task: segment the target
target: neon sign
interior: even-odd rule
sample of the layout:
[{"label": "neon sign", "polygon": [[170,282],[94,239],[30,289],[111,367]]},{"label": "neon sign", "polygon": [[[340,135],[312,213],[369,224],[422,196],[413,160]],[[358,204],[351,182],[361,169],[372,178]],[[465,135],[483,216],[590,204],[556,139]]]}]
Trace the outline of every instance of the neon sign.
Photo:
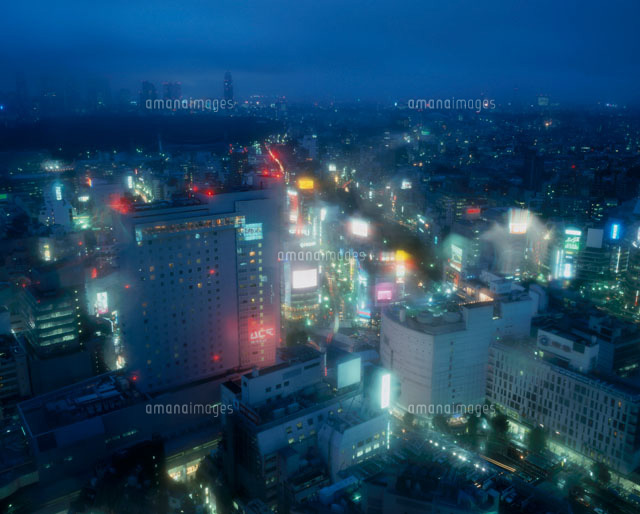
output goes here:
[{"label": "neon sign", "polygon": [[275,337],[275,328],[261,328],[259,329],[250,331],[249,336],[249,340],[253,343],[258,342],[262,342],[266,341],[267,337]]}]

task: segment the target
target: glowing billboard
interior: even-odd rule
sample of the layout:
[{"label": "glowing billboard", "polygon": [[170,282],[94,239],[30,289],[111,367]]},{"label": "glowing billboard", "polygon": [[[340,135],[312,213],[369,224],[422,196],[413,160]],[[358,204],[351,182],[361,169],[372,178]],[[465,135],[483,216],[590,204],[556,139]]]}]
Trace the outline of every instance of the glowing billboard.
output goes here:
[{"label": "glowing billboard", "polygon": [[462,263],[463,253],[463,249],[454,244],[452,244],[451,247],[452,256],[451,259],[451,266],[458,271],[462,271]]},{"label": "glowing billboard", "polygon": [[392,290],[386,289],[382,289],[377,291],[377,300],[380,301],[390,301],[392,300],[393,294]]},{"label": "glowing billboard", "polygon": [[401,189],[405,190],[410,189],[412,189],[412,183],[410,180],[404,179],[401,184]]},{"label": "glowing billboard", "polygon": [[292,289],[307,289],[317,287],[318,283],[317,268],[301,270],[294,270],[292,273]]},{"label": "glowing billboard", "polygon": [[610,239],[613,240],[619,240],[621,235],[621,225],[618,223],[614,223],[611,225],[610,234]]},{"label": "glowing billboard", "polygon": [[245,241],[260,240],[263,238],[262,231],[262,223],[254,223],[252,224],[246,224],[243,229],[243,238]]},{"label": "glowing billboard", "polygon": [[510,234],[526,234],[527,232],[530,221],[530,212],[525,209],[520,209],[510,208],[508,212],[508,218],[509,230]]},{"label": "glowing billboard", "polygon": [[298,182],[298,188],[301,190],[313,190],[314,188],[314,180],[309,178],[300,178]]},{"label": "glowing billboard", "polygon": [[375,299],[377,304],[383,304],[387,302],[393,301],[395,294],[395,284],[392,282],[380,282],[375,285]]},{"label": "glowing billboard", "polygon": [[385,373],[381,378],[381,384],[380,405],[381,409],[389,408],[390,404],[391,388],[391,377],[390,373]]},{"label": "glowing billboard", "polygon": [[565,232],[564,248],[566,251],[575,252],[580,250],[580,242],[582,234],[582,231],[574,229],[566,229]]},{"label": "glowing billboard", "polygon": [[107,292],[98,292],[96,295],[96,313],[99,315],[105,314],[109,312],[108,305],[108,297]]},{"label": "glowing billboard", "polygon": [[352,219],[350,223],[350,230],[353,235],[360,237],[367,238],[369,233],[369,223],[363,220],[359,219]]},{"label": "glowing billboard", "polygon": [[251,343],[261,343],[265,342],[269,338],[275,336],[275,328],[268,328],[262,327],[258,329],[250,330],[249,335],[249,339]]}]

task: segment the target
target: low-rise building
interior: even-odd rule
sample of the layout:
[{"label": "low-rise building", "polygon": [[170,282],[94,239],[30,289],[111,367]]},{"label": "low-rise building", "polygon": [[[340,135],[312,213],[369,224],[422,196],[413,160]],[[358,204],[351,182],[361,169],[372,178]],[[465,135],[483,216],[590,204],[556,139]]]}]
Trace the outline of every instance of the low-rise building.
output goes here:
[{"label": "low-rise building", "polygon": [[386,450],[389,427],[386,412],[365,401],[362,387],[360,358],[343,360],[332,381],[327,376],[325,355],[308,346],[280,349],[278,364],[246,374],[240,379],[223,384],[221,392],[222,403],[233,406],[233,414],[225,414],[223,418],[225,443],[223,458],[227,479],[237,498],[259,498],[272,508],[302,504],[317,498],[318,491],[337,479],[339,471]]}]

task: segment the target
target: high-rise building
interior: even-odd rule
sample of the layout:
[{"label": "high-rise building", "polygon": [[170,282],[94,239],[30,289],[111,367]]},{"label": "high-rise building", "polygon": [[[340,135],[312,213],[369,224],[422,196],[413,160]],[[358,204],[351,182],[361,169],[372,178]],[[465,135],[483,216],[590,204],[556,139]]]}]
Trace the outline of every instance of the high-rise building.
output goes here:
[{"label": "high-rise building", "polygon": [[[582,250],[579,255],[576,270],[576,278],[581,281],[602,284],[611,278],[610,270],[620,267],[619,259],[622,252],[620,247],[611,249],[604,239],[604,229],[588,228],[586,242]],[[617,255],[612,255],[612,249]]]},{"label": "high-rise building", "polygon": [[0,333],[0,404],[5,405],[26,397],[30,396],[31,389],[27,356],[25,350],[19,343],[15,335],[10,333]]},{"label": "high-rise building", "polygon": [[139,107],[144,110],[146,106],[148,100],[152,102],[157,99],[157,94],[156,89],[154,84],[148,81],[143,81],[140,94],[140,102]]},{"label": "high-rise building", "polygon": [[624,297],[624,307],[626,312],[630,316],[637,318],[640,314],[640,243],[637,241],[633,241],[629,248],[628,261],[627,270],[623,285]]},{"label": "high-rise building", "polygon": [[279,269],[277,261],[277,245],[279,241],[279,188],[274,188],[246,191],[138,206],[123,216],[123,293],[119,312],[127,366],[135,380],[146,390],[160,390],[221,374],[230,369],[272,365],[280,338],[280,314]]},{"label": "high-rise building", "polygon": [[231,73],[227,71],[224,76],[223,87],[223,95],[225,100],[229,101],[233,101],[234,97],[233,90],[233,85]]},{"label": "high-rise building", "polygon": [[445,243],[445,254],[446,262],[443,269],[444,279],[457,287],[460,281],[468,276],[477,275],[481,269],[489,268],[487,246],[486,234],[490,227],[489,223],[483,220],[462,220],[453,223],[450,236]]},{"label": "high-rise building", "polygon": [[233,81],[231,77],[231,72],[227,71],[224,75],[223,89],[224,95],[224,99],[228,101],[233,101]]},{"label": "high-rise building", "polygon": [[79,348],[80,312],[80,304],[78,291],[70,288],[45,289],[33,286],[23,290],[21,310],[25,325],[25,334],[27,342],[38,355],[49,355],[62,353]]},{"label": "high-rise building", "polygon": [[523,187],[528,190],[538,191],[543,183],[544,175],[544,161],[535,148],[524,148],[522,151],[523,160],[522,175],[521,174]]},{"label": "high-rise building", "polygon": [[39,221],[45,225],[61,225],[67,229],[71,227],[73,219],[73,208],[70,202],[67,201],[67,197],[65,184],[57,180],[50,184],[43,192],[43,200],[39,214]]},{"label": "high-rise building", "polygon": [[163,99],[168,100],[178,100],[182,98],[181,86],[181,82],[164,82],[163,85]]},{"label": "high-rise building", "polygon": [[436,312],[418,304],[400,304],[383,311],[382,318],[380,351],[382,363],[395,377],[402,390],[394,405],[400,410],[422,415],[450,412],[451,407],[483,404],[488,350],[490,343],[497,337],[528,334],[531,325],[532,301],[527,293],[516,291],[494,301],[470,303],[462,305],[459,311]]}]

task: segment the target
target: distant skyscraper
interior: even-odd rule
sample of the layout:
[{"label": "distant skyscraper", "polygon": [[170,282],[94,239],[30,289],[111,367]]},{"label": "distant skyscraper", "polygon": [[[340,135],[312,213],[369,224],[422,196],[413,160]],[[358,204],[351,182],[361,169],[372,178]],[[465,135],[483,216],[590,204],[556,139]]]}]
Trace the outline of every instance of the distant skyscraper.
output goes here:
[{"label": "distant skyscraper", "polygon": [[522,151],[523,163],[522,172],[521,176],[524,189],[535,191],[539,191],[544,179],[544,161],[543,157],[539,155],[536,149],[532,148],[524,148]]},{"label": "distant skyscraper", "polygon": [[124,217],[126,243],[123,252],[123,288],[119,310],[127,367],[144,390],[159,390],[222,374],[231,368],[273,365],[280,338],[280,304],[277,247],[279,239],[278,189],[265,189],[208,196],[172,204],[144,205]]},{"label": "distant skyscraper", "polygon": [[181,82],[164,82],[163,85],[163,97],[166,101],[167,99],[172,100],[177,100],[181,99],[182,95],[181,90]]},{"label": "distant skyscraper", "polygon": [[78,291],[73,289],[41,289],[35,286],[24,290],[21,299],[21,312],[24,319],[26,329],[25,333],[27,341],[35,352],[41,355],[49,355],[77,349],[80,343],[79,339],[80,309]]},{"label": "distant skyscraper", "polygon": [[111,90],[109,81],[107,78],[99,77],[91,78],[87,85],[87,109],[91,111],[108,109],[111,105]]},{"label": "distant skyscraper", "polygon": [[228,101],[232,101],[234,97],[233,92],[233,85],[231,73],[227,71],[224,76],[224,98]]},{"label": "distant skyscraper", "polygon": [[17,74],[16,81],[16,109],[18,116],[22,117],[27,115],[29,111],[29,97],[26,79],[24,73],[21,72]]},{"label": "distant skyscraper", "polygon": [[140,95],[140,108],[145,109],[147,99],[152,101],[157,99],[156,89],[153,83],[147,81],[143,81],[141,90]]}]

